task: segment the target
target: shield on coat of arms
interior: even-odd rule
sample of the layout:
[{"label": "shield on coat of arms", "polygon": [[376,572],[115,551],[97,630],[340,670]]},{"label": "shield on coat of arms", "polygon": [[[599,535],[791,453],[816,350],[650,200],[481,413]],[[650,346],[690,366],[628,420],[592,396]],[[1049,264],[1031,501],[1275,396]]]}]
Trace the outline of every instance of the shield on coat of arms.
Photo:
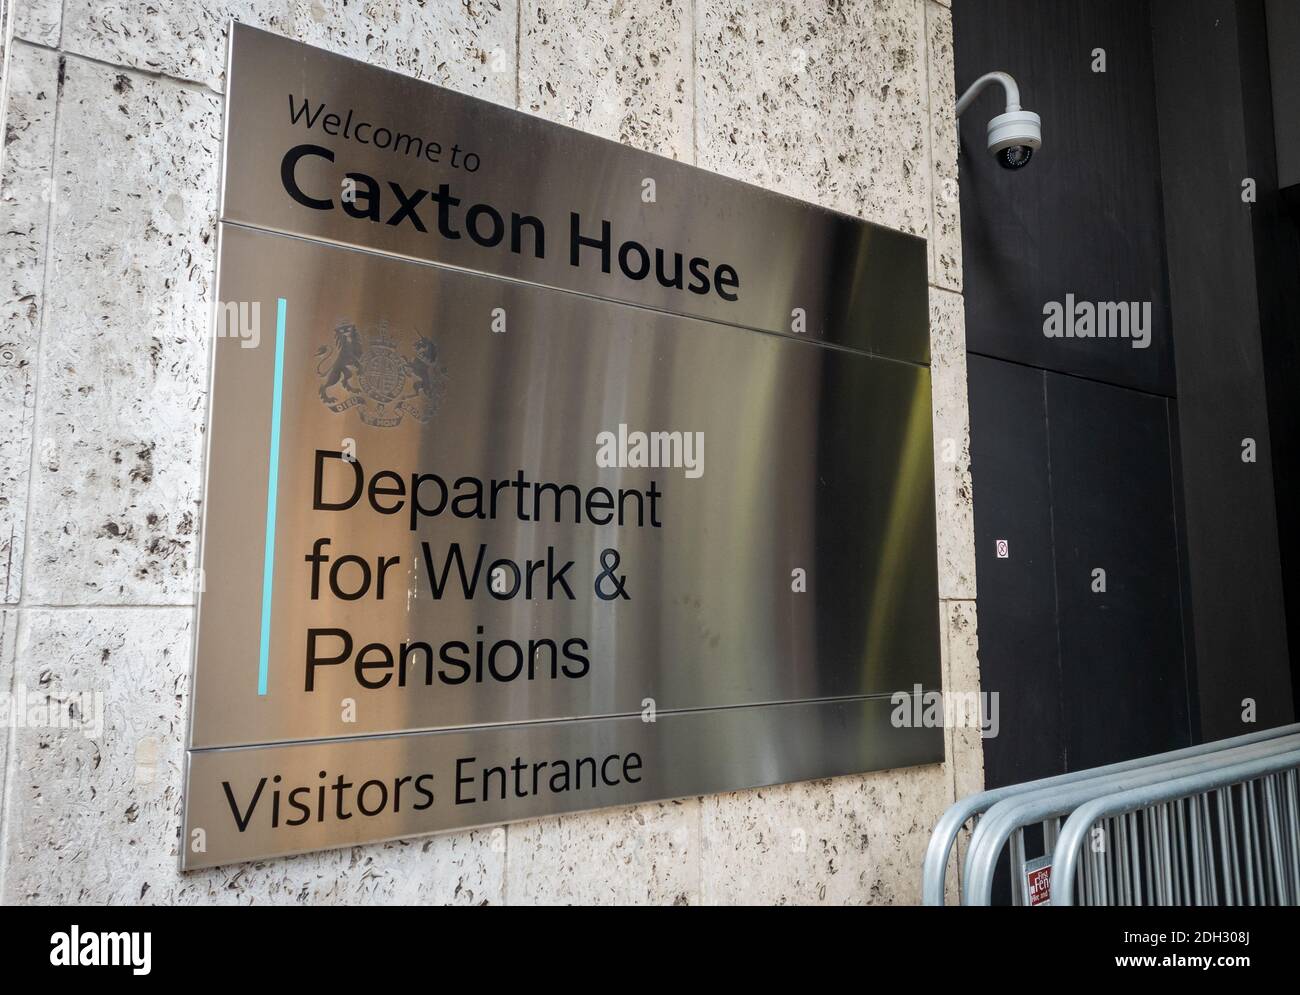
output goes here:
[{"label": "shield on coat of arms", "polygon": [[363,354],[359,379],[363,390],[368,397],[381,404],[387,404],[400,396],[405,386],[407,374],[406,362],[397,349],[397,345],[388,335],[386,329],[380,328]]}]

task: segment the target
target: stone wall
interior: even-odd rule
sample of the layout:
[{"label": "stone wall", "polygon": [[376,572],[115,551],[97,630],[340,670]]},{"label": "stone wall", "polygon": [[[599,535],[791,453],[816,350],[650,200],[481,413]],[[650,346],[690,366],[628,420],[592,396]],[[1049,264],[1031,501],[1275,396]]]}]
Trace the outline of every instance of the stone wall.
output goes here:
[{"label": "stone wall", "polygon": [[16,0],[9,60],[0,237],[0,687],[102,693],[103,734],[20,726],[4,730],[0,897],[11,902],[351,902],[884,903],[917,901],[921,858],[931,825],[949,802],[983,784],[979,734],[951,733],[946,764],[533,821],[504,827],[241,865],[182,876],[176,871],[203,455],[226,21],[232,18],[929,238],[941,602],[946,687],[977,689],[975,583],[957,192],[951,9],[941,0],[827,0],[754,4],[748,0],[151,0]]}]

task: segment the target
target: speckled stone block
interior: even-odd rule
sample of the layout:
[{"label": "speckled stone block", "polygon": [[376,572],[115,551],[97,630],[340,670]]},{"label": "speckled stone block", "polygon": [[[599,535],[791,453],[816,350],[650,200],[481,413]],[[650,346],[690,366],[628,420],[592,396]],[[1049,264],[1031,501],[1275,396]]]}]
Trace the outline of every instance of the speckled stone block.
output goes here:
[{"label": "speckled stone block", "polygon": [[[981,689],[979,672],[976,603],[972,601],[944,602],[944,640],[945,650],[944,675],[945,693],[966,693],[997,690]],[[952,778],[954,800],[969,797],[984,791],[983,739],[979,730],[967,726],[946,729],[947,766]],[[948,885],[948,904],[956,904],[958,900],[956,885],[960,871],[963,866],[970,837],[970,829],[964,829],[959,833],[949,866]],[[1001,716],[998,711],[993,715],[1000,726]]]},{"label": "speckled stone block", "polygon": [[18,628],[16,681],[39,695],[94,694],[102,704],[102,730],[26,728],[17,731],[7,827],[8,831],[4,902],[117,904],[272,903],[280,904],[500,902],[504,857],[487,832],[425,838],[231,866],[183,875],[177,869],[192,612],[183,609],[23,610]]},{"label": "speckled stone block", "polygon": [[22,727],[16,731],[7,818],[5,902],[130,903],[143,900],[164,901],[175,892],[162,884],[175,874],[184,731],[183,707],[190,640],[190,612],[182,609],[81,611],[23,610],[18,626],[15,682],[32,695],[76,696],[88,705],[65,710],[81,728]]},{"label": "speckled stone block", "polygon": [[192,603],[203,442],[202,429],[210,349],[208,337],[220,118],[218,95],[190,86],[66,58],[54,166],[55,189],[37,401],[35,478],[24,589],[34,604],[181,604]]},{"label": "speckled stone block", "polygon": [[930,288],[932,402],[935,461],[935,483],[940,597],[948,599],[973,599],[976,595],[976,578],[973,512],[973,486],[971,478],[966,357],[964,338],[964,305],[962,296],[941,289]]},{"label": "speckled stone block", "polygon": [[[19,612],[12,608],[0,608],[0,693],[10,693],[13,686],[13,678],[18,616]],[[9,775],[8,767],[8,753],[10,733],[10,713],[0,712],[5,718],[4,726],[0,730],[0,786]],[[4,792],[0,790],[0,837],[7,820],[7,804]],[[4,890],[5,868],[0,865],[0,899]],[[4,847],[0,842],[0,855]]]},{"label": "speckled stone block", "polygon": [[944,765],[930,765],[707,797],[703,799],[701,893],[704,904],[916,904],[920,898],[920,868],[933,823],[950,802],[950,779]]},{"label": "speckled stone block", "polygon": [[0,283],[4,296],[0,313],[0,592],[5,603],[16,603],[20,597],[31,450],[35,368],[40,329],[47,229],[51,203],[55,108],[58,88],[58,55],[18,42],[11,51],[3,174],[0,178],[0,205],[6,220],[0,228]]},{"label": "speckled stone block", "polygon": [[[945,673],[945,693],[973,694],[981,691],[978,646],[976,603],[969,601],[952,601],[945,603],[947,658]],[[983,754],[983,740],[979,730],[966,726],[953,728],[953,747],[949,757],[953,765],[955,797],[964,798],[982,791],[984,787]],[[1000,725],[1000,712],[996,717]]]},{"label": "speckled stone block", "polygon": [[232,19],[284,32],[289,0],[160,0],[146,5],[134,0],[64,0],[63,49],[124,67],[136,68],[220,87],[225,65],[227,22]]},{"label": "speckled stone block", "polygon": [[958,176],[958,149],[952,16],[950,9],[933,0],[925,0],[926,14],[932,171],[931,266],[931,283],[956,291],[962,290],[962,255]]},{"label": "speckled stone block", "polygon": [[[953,602],[940,601],[939,606],[941,661],[941,683],[944,694],[948,694],[952,691],[951,670],[950,606]],[[955,801],[956,770],[958,765],[953,726],[945,721],[944,730],[945,775],[948,780],[949,797]],[[952,848],[945,878],[945,899],[948,904],[957,904],[959,900],[959,851],[960,837],[958,843]]]},{"label": "speckled stone block", "polygon": [[273,24],[264,25],[302,41],[508,106],[515,106],[518,76],[517,55],[518,0],[429,0],[369,0],[365,3],[342,4],[336,0],[288,0],[289,13],[283,27]]},{"label": "speckled stone block", "polygon": [[59,40],[61,19],[64,0],[15,0],[13,37],[17,39],[22,39],[50,47],[56,47]]},{"label": "speckled stone block", "polygon": [[914,234],[928,235],[930,206],[924,10],[918,0],[880,0],[874,3],[830,4],[807,2],[750,3],[745,0],[708,0],[697,5],[696,139],[697,165]]},{"label": "speckled stone block", "polygon": [[233,19],[411,75],[513,106],[517,80],[515,60],[517,8],[513,0],[469,0],[453,3],[412,0],[372,0],[348,3],[337,0],[161,0],[145,5],[133,0],[67,0],[64,18],[64,47],[110,63],[153,71],[223,89],[228,22]]},{"label": "speckled stone block", "polygon": [[688,799],[536,820],[508,827],[506,899],[510,904],[657,905],[698,904],[700,800]]},{"label": "speckled stone block", "polygon": [[520,23],[520,108],[637,148],[688,161],[693,157],[693,63],[691,6],[683,0],[596,2],[592,0],[522,0]]},{"label": "speckled stone block", "polygon": [[495,905],[503,902],[504,857],[492,842],[499,829],[409,839],[229,866],[182,875],[176,872],[178,901],[188,904],[421,905]]}]

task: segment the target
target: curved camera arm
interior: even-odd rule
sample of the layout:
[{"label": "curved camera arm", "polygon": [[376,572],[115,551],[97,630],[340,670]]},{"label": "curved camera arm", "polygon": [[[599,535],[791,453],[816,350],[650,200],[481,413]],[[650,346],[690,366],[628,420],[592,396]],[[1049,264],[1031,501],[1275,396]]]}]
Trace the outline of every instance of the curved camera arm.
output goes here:
[{"label": "curved camera arm", "polygon": [[958,100],[956,106],[956,116],[960,117],[962,114],[986,87],[994,83],[1001,84],[1006,94],[1006,112],[1020,111],[1020,95],[1018,85],[1011,75],[1002,71],[995,71],[983,75],[971,84]]}]

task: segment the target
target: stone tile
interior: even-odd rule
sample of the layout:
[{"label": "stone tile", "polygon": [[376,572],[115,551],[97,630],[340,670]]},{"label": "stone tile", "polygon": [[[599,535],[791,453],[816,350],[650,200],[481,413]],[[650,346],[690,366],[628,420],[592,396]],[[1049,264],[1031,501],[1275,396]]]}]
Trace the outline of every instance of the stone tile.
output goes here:
[{"label": "stone tile", "polygon": [[365,3],[344,4],[334,0],[289,0],[287,20],[281,25],[264,25],[302,41],[508,106],[515,107],[518,73],[516,64],[518,0],[460,0],[416,5],[407,0],[369,0]]},{"label": "stone tile", "polygon": [[[953,601],[944,603],[944,640],[946,648],[944,671],[945,693],[988,690],[980,687],[976,606],[975,601]],[[966,798],[984,791],[983,740],[978,730],[967,728],[949,728],[946,735],[948,764],[953,783],[954,799]],[[947,886],[948,904],[957,904],[959,897],[957,886],[959,870],[963,867],[971,833],[970,829],[963,829],[958,836],[950,862]]]},{"label": "stone tile", "polygon": [[703,799],[701,897],[704,904],[915,904],[919,902],[923,854],[934,824],[951,799],[949,775],[939,764],[712,796]]},{"label": "stone tile", "polygon": [[[0,611],[0,695],[8,695],[12,689],[18,616],[18,609],[3,607]],[[0,709],[0,834],[7,823],[6,797],[4,789],[7,778],[13,776],[8,769],[10,728],[13,715],[9,704]],[[2,899],[5,868],[0,865],[0,899]],[[3,840],[0,838],[0,856],[4,851]]]},{"label": "stone tile", "polygon": [[175,875],[184,727],[183,705],[189,652],[190,612],[183,609],[78,611],[24,610],[18,625],[15,684],[34,696],[88,696],[88,706],[58,710],[85,724],[82,728],[21,727],[16,731],[7,823],[5,902],[127,903],[168,898],[163,879]]},{"label": "stone tile", "polygon": [[478,905],[503,903],[504,855],[493,849],[493,831],[478,831],[403,840],[230,866],[182,875],[172,870],[176,898],[154,899],[157,903],[180,901],[187,904],[358,905]]},{"label": "stone tile", "polygon": [[51,47],[58,46],[64,0],[16,0],[13,16],[14,20],[13,38],[20,39]]},{"label": "stone tile", "polygon": [[102,730],[22,728],[17,731],[11,777],[4,901],[11,903],[163,904],[226,903],[479,903],[500,901],[504,857],[486,832],[424,838],[239,865],[183,875],[177,869],[192,612],[186,609],[23,610],[17,630],[17,682],[43,697],[91,692],[103,706],[72,710],[73,716],[102,714]]},{"label": "stone tile", "polygon": [[[940,634],[940,647],[941,663],[940,684],[945,695],[949,692],[951,683],[950,670],[950,659],[949,606],[951,602],[941,600],[938,607]],[[953,780],[955,750],[952,726],[945,722],[944,727],[944,746],[945,768],[948,772],[950,787]]]},{"label": "stone tile", "polygon": [[517,79],[515,62],[517,9],[514,0],[469,0],[453,3],[417,4],[404,0],[370,0],[364,3],[345,3],[340,0],[158,0],[145,6],[134,0],[67,0],[64,21],[65,49],[109,62],[224,88],[227,26],[231,18],[388,68],[513,106]]},{"label": "stone tile", "polygon": [[970,467],[969,423],[966,357],[964,335],[964,304],[962,296],[936,288],[930,288],[932,394],[935,456],[935,482],[939,568],[939,592],[941,598],[972,599],[976,597],[976,572],[974,542],[973,489]]},{"label": "stone tile", "polygon": [[208,335],[220,121],[219,96],[171,81],[116,70],[69,56],[65,67],[54,168],[55,197],[40,361],[34,493],[24,585],[31,603],[183,604],[193,601],[193,562],[201,485],[202,425],[209,359]]},{"label": "stone tile", "polygon": [[[982,689],[980,683],[976,603],[972,601],[952,601],[945,603],[945,633],[948,650],[945,674],[945,693],[969,694],[991,689]],[[952,747],[948,757],[953,766],[955,798],[964,798],[984,790],[983,741],[979,730],[967,727],[952,728]]]},{"label": "stone tile", "polygon": [[0,592],[5,603],[16,603],[20,597],[34,408],[34,377],[40,329],[47,232],[51,201],[55,111],[58,87],[58,55],[19,42],[11,52],[3,172],[0,176],[0,203],[6,219],[0,231],[0,259],[3,263],[0,310]]},{"label": "stone tile", "polygon": [[[941,682],[945,693],[949,691],[950,677],[950,641],[948,627],[948,601],[939,603],[941,660]],[[959,852],[961,835],[952,850],[945,876],[945,902],[949,905],[956,905],[960,902],[959,879],[960,856]],[[944,733],[945,776],[948,782],[949,797],[955,800],[954,789],[956,765],[956,749],[954,741],[954,729],[945,722]]]},{"label": "stone tile", "polygon": [[958,180],[958,146],[951,10],[934,0],[923,0],[926,9],[931,157],[933,174],[931,184],[932,210],[931,227],[931,283],[957,291],[962,289],[963,272]]},{"label": "stone tile", "polygon": [[523,0],[520,22],[520,109],[644,150],[687,161],[693,158],[693,25],[691,5],[683,0],[663,0],[650,4],[619,0],[611,4],[580,0]]},{"label": "stone tile", "polygon": [[509,826],[505,896],[509,904],[654,905],[698,904],[699,887],[699,799],[689,799],[560,816]]},{"label": "stone tile", "polygon": [[870,4],[819,4],[787,1],[755,5],[743,0],[712,0],[697,6],[696,143],[697,165],[915,234],[927,235],[930,215],[924,13],[917,0],[886,0]]},{"label": "stone tile", "polygon": [[63,43],[64,50],[126,67],[137,68],[219,87],[225,70],[227,24],[231,19],[284,32],[289,0],[159,0],[145,5],[133,0],[65,0]]}]

